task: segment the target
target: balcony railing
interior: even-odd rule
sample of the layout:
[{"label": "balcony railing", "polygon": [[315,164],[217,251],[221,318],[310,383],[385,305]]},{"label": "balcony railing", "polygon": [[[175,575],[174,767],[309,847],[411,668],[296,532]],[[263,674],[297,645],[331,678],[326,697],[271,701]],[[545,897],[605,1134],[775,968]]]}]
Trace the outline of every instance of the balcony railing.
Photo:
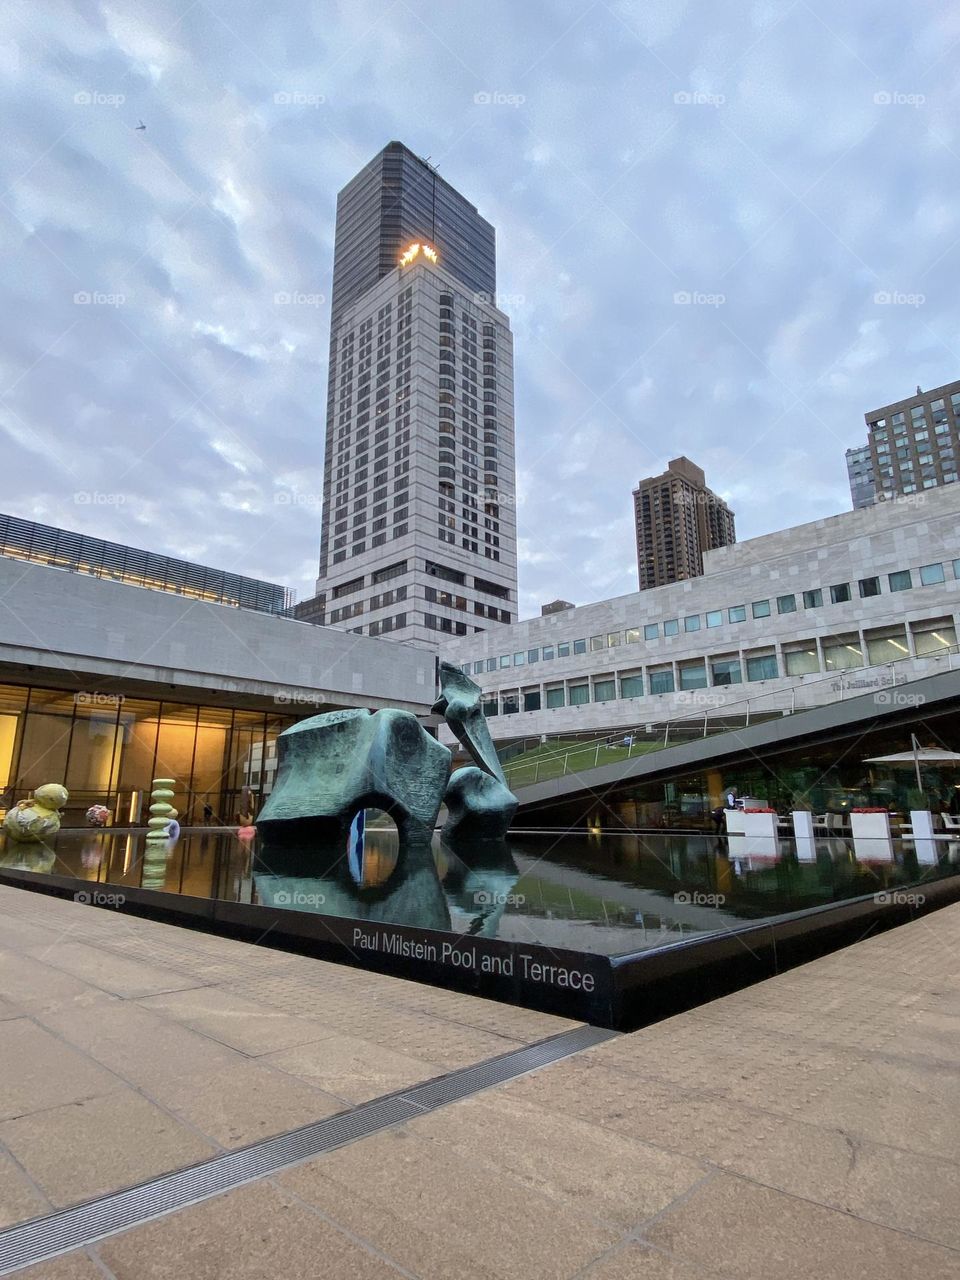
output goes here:
[{"label": "balcony railing", "polygon": [[[691,741],[741,729],[755,723],[873,693],[879,707],[892,705],[898,697],[908,707],[911,694],[896,691],[916,679],[915,665],[919,660],[925,664],[924,676],[960,667],[960,644],[928,655],[906,657],[889,663],[831,672],[787,689],[778,689],[735,701],[724,701],[714,688],[688,692],[689,701],[699,703],[699,708],[683,716],[657,722],[648,716],[642,724],[603,732],[572,742],[558,737],[556,748],[551,749],[549,740],[533,739],[529,748],[502,763],[509,787],[515,790],[560,776],[580,773]],[[909,673],[902,665],[906,663],[912,664]]]}]

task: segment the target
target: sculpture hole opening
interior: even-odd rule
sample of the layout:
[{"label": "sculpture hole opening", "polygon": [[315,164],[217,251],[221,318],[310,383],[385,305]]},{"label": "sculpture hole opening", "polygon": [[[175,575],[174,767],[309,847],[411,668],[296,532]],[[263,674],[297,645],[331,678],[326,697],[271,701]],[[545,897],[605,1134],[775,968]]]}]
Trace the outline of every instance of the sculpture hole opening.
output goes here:
[{"label": "sculpture hole opening", "polygon": [[386,883],[395,870],[399,855],[399,834],[397,826],[390,814],[380,808],[368,807],[357,812],[351,823],[348,839],[348,865],[351,877],[360,888],[378,888]]}]

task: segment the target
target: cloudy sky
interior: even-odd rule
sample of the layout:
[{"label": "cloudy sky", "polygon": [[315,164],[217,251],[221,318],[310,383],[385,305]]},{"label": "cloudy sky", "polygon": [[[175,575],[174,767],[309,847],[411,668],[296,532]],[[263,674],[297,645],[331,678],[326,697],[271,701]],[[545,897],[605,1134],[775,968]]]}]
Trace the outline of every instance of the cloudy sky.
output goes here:
[{"label": "cloudy sky", "polygon": [[431,158],[498,228],[499,286],[516,333],[521,615],[559,595],[579,603],[636,589],[631,487],[681,451],[695,459],[736,510],[740,539],[849,508],[843,449],[863,439],[865,410],[960,376],[960,9],[934,0],[878,5],[861,0],[612,0],[608,3],[390,0],[141,0],[9,0],[0,13],[0,236],[0,406],[5,482],[1,510],[282,582],[312,595],[317,553],[335,192],[391,138]]}]

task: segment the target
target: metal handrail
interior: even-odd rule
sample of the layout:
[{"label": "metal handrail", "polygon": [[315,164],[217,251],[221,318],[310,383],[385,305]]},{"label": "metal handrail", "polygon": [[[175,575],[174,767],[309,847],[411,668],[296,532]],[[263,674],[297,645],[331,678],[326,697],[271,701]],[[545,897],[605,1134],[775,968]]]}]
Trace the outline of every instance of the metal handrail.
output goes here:
[{"label": "metal handrail", "polygon": [[[727,731],[730,725],[710,725],[711,710],[707,708],[663,722],[663,743],[657,747],[649,746],[654,740],[645,727],[657,723],[647,718],[643,724],[599,731],[594,738],[586,738],[552,753],[538,756],[536,761],[523,762],[522,757],[504,764],[504,774],[510,783],[514,774],[534,766],[534,778],[522,785],[532,785],[540,780],[541,768],[563,761],[561,776],[567,775],[570,756],[584,753],[595,744],[593,769],[599,765],[600,747],[620,745],[629,737],[626,759],[632,758],[637,737],[641,737],[645,750],[660,750],[669,746],[671,733],[691,721],[702,722],[702,731],[698,736],[705,738],[715,733]],[[751,711],[756,715],[758,702],[764,698],[781,699],[788,691],[791,695],[791,707],[774,706],[769,709],[769,716],[787,715],[810,708],[797,706],[797,690],[818,689],[830,681],[842,701],[846,695],[843,678],[853,671],[862,679],[864,672],[890,669],[892,687],[897,687],[898,663],[928,658],[934,661],[960,654],[960,643],[927,655],[909,655],[888,662],[824,673],[818,679],[795,685],[791,689],[770,691],[715,707],[714,713],[717,718],[727,720],[733,715],[744,714],[744,727],[749,726]],[[858,689],[853,696],[863,696]]]}]

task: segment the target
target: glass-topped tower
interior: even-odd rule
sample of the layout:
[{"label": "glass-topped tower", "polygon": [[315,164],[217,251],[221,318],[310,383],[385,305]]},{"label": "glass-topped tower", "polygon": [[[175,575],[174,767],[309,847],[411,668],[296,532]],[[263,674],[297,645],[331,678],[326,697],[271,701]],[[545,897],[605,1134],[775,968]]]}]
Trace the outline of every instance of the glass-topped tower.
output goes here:
[{"label": "glass-topped tower", "polygon": [[483,293],[493,302],[496,291],[495,230],[474,207],[427,163],[399,142],[391,142],[342,189],[337,200],[332,297],[332,322],[335,327],[343,307],[356,300],[397,267],[401,255],[410,243],[425,240],[435,248],[444,269],[472,292]]},{"label": "glass-topped tower", "polygon": [[461,635],[516,620],[517,599],[512,337],[508,319],[497,307],[494,227],[430,165],[399,142],[391,142],[347,184],[337,197],[320,568],[312,620],[369,635],[383,635],[436,647],[441,633]]}]

